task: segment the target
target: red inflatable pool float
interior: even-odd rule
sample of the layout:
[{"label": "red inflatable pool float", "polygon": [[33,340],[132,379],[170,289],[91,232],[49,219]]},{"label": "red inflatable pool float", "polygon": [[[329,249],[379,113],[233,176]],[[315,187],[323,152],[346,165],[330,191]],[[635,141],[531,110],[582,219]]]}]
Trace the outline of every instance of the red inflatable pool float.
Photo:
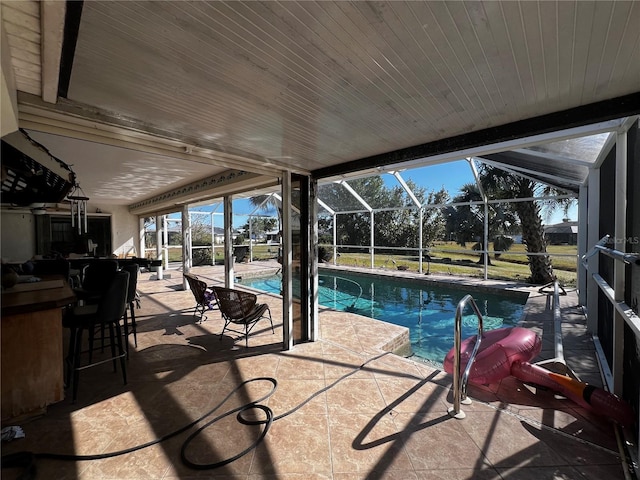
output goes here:
[{"label": "red inflatable pool float", "polygon": [[[601,415],[606,416],[626,427],[634,425],[636,416],[632,408],[625,402],[614,394],[567,376],[555,373],[529,362],[540,353],[542,343],[540,337],[533,332],[521,327],[495,329],[484,333],[476,358],[471,368],[468,379],[470,383],[482,385],[496,383],[511,375],[527,383],[534,384],[557,392],[581,406]],[[477,340],[477,335],[461,342],[460,373],[464,372]],[[452,375],[455,350],[451,349],[445,358],[443,370]]]},{"label": "red inflatable pool float", "polygon": [[[496,383],[511,374],[511,367],[514,362],[528,362],[537,356],[540,352],[542,344],[540,337],[532,331],[521,327],[507,327],[484,332],[478,353],[470,371],[469,382],[480,385]],[[461,344],[460,373],[464,371],[476,343],[477,335],[464,340]],[[444,370],[451,375],[453,370],[454,349],[450,349],[444,361]]]}]

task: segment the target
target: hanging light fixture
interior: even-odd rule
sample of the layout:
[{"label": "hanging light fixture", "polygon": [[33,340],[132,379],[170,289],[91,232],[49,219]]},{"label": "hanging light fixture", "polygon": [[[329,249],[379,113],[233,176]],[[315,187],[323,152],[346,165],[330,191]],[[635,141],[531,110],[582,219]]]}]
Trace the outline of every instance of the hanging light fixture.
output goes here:
[{"label": "hanging light fixture", "polygon": [[85,194],[80,186],[76,183],[67,198],[70,203],[71,224],[73,228],[77,227],[78,231],[81,236],[84,230],[85,235],[88,231],[87,226],[87,203],[89,199]]}]

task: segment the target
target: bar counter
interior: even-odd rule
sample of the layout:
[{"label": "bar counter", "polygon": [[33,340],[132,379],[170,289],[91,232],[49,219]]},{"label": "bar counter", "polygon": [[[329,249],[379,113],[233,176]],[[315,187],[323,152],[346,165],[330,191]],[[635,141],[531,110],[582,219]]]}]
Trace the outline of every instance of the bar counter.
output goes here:
[{"label": "bar counter", "polygon": [[39,282],[21,283],[2,291],[1,322],[1,419],[3,425],[9,420],[14,420],[44,413],[47,406],[64,398],[62,316],[64,307],[75,301],[75,295],[65,280],[59,276],[42,276]]}]

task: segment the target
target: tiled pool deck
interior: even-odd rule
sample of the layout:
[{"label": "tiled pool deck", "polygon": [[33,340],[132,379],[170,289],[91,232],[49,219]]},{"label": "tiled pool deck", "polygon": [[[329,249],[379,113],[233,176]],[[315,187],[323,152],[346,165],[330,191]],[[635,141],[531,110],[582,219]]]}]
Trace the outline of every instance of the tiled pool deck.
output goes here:
[{"label": "tiled pool deck", "polygon": [[[190,479],[194,478],[265,479],[396,479],[400,480],[423,479],[624,479],[624,469],[612,424],[566,400],[556,398],[550,391],[537,391],[510,377],[491,387],[468,389],[473,403],[463,408],[468,417],[458,421],[446,413],[451,404],[451,377],[437,368],[383,352],[382,347],[407,336],[404,328],[347,313],[322,310],[319,342],[298,345],[289,351],[282,351],[281,299],[262,293],[259,300],[270,305],[276,327],[275,335],[263,321],[249,338],[249,349],[235,333],[218,338],[223,324],[217,311],[210,312],[207,321],[198,325],[192,320],[193,298],[190,291],[182,291],[182,272],[170,271],[171,278],[152,280],[153,274],[143,273],[138,286],[142,299],[138,312],[138,346],[131,349],[126,387],[119,373],[113,374],[110,363],[81,372],[77,404],[67,399],[50,407],[45,415],[20,423],[27,437],[3,445],[3,454],[22,450],[85,455],[106,453],[139,445],[172,432],[209,411],[239,385],[239,389],[216,414],[260,397],[270,389],[269,382],[241,383],[256,376],[277,378],[277,391],[265,401],[277,418],[263,441],[253,452],[216,470],[194,470],[181,464],[180,451],[188,432],[133,453],[101,460],[77,461],[38,460],[38,479]],[[570,366],[584,380],[596,385],[601,383],[592,341],[587,336],[575,292],[561,298],[565,355]],[[198,462],[211,463],[231,456],[247,447],[257,435],[256,427],[239,425],[232,414],[209,428],[189,446],[188,456]],[[545,347],[540,358],[553,358],[553,320],[545,295],[531,294],[523,324],[541,333]],[[222,267],[197,267],[192,270],[211,284],[222,281]],[[268,264],[237,265],[236,272],[246,274]],[[2,470],[2,479],[18,478],[19,470]],[[298,410],[291,410],[308,399],[312,399]]]}]

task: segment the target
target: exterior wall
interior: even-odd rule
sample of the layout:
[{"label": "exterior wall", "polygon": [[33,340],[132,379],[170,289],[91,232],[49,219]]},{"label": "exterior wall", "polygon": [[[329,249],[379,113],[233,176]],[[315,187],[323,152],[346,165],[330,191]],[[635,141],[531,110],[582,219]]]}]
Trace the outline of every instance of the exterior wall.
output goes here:
[{"label": "exterior wall", "polygon": [[[16,263],[21,263],[33,257],[36,252],[36,237],[35,216],[28,210],[1,210],[0,215],[0,229],[1,235],[0,254],[3,262]],[[111,215],[112,254],[119,257],[132,256],[144,257],[138,251],[139,242],[138,238],[139,232],[138,217],[129,213],[127,206],[104,206],[89,205],[89,210],[95,212],[98,208],[102,213]]]},{"label": "exterior wall", "polygon": [[[103,213],[111,213],[112,243],[112,253],[118,257],[134,256],[139,257],[144,257],[144,253],[138,252],[139,248],[139,224],[137,215],[130,214],[127,206],[105,206],[97,206]],[[96,209],[96,206],[91,207]]]},{"label": "exterior wall", "polygon": [[1,234],[0,253],[3,262],[10,263],[22,263],[32,258],[36,250],[35,229],[35,216],[28,210],[17,211],[9,210],[2,210],[0,213],[0,230]]}]

